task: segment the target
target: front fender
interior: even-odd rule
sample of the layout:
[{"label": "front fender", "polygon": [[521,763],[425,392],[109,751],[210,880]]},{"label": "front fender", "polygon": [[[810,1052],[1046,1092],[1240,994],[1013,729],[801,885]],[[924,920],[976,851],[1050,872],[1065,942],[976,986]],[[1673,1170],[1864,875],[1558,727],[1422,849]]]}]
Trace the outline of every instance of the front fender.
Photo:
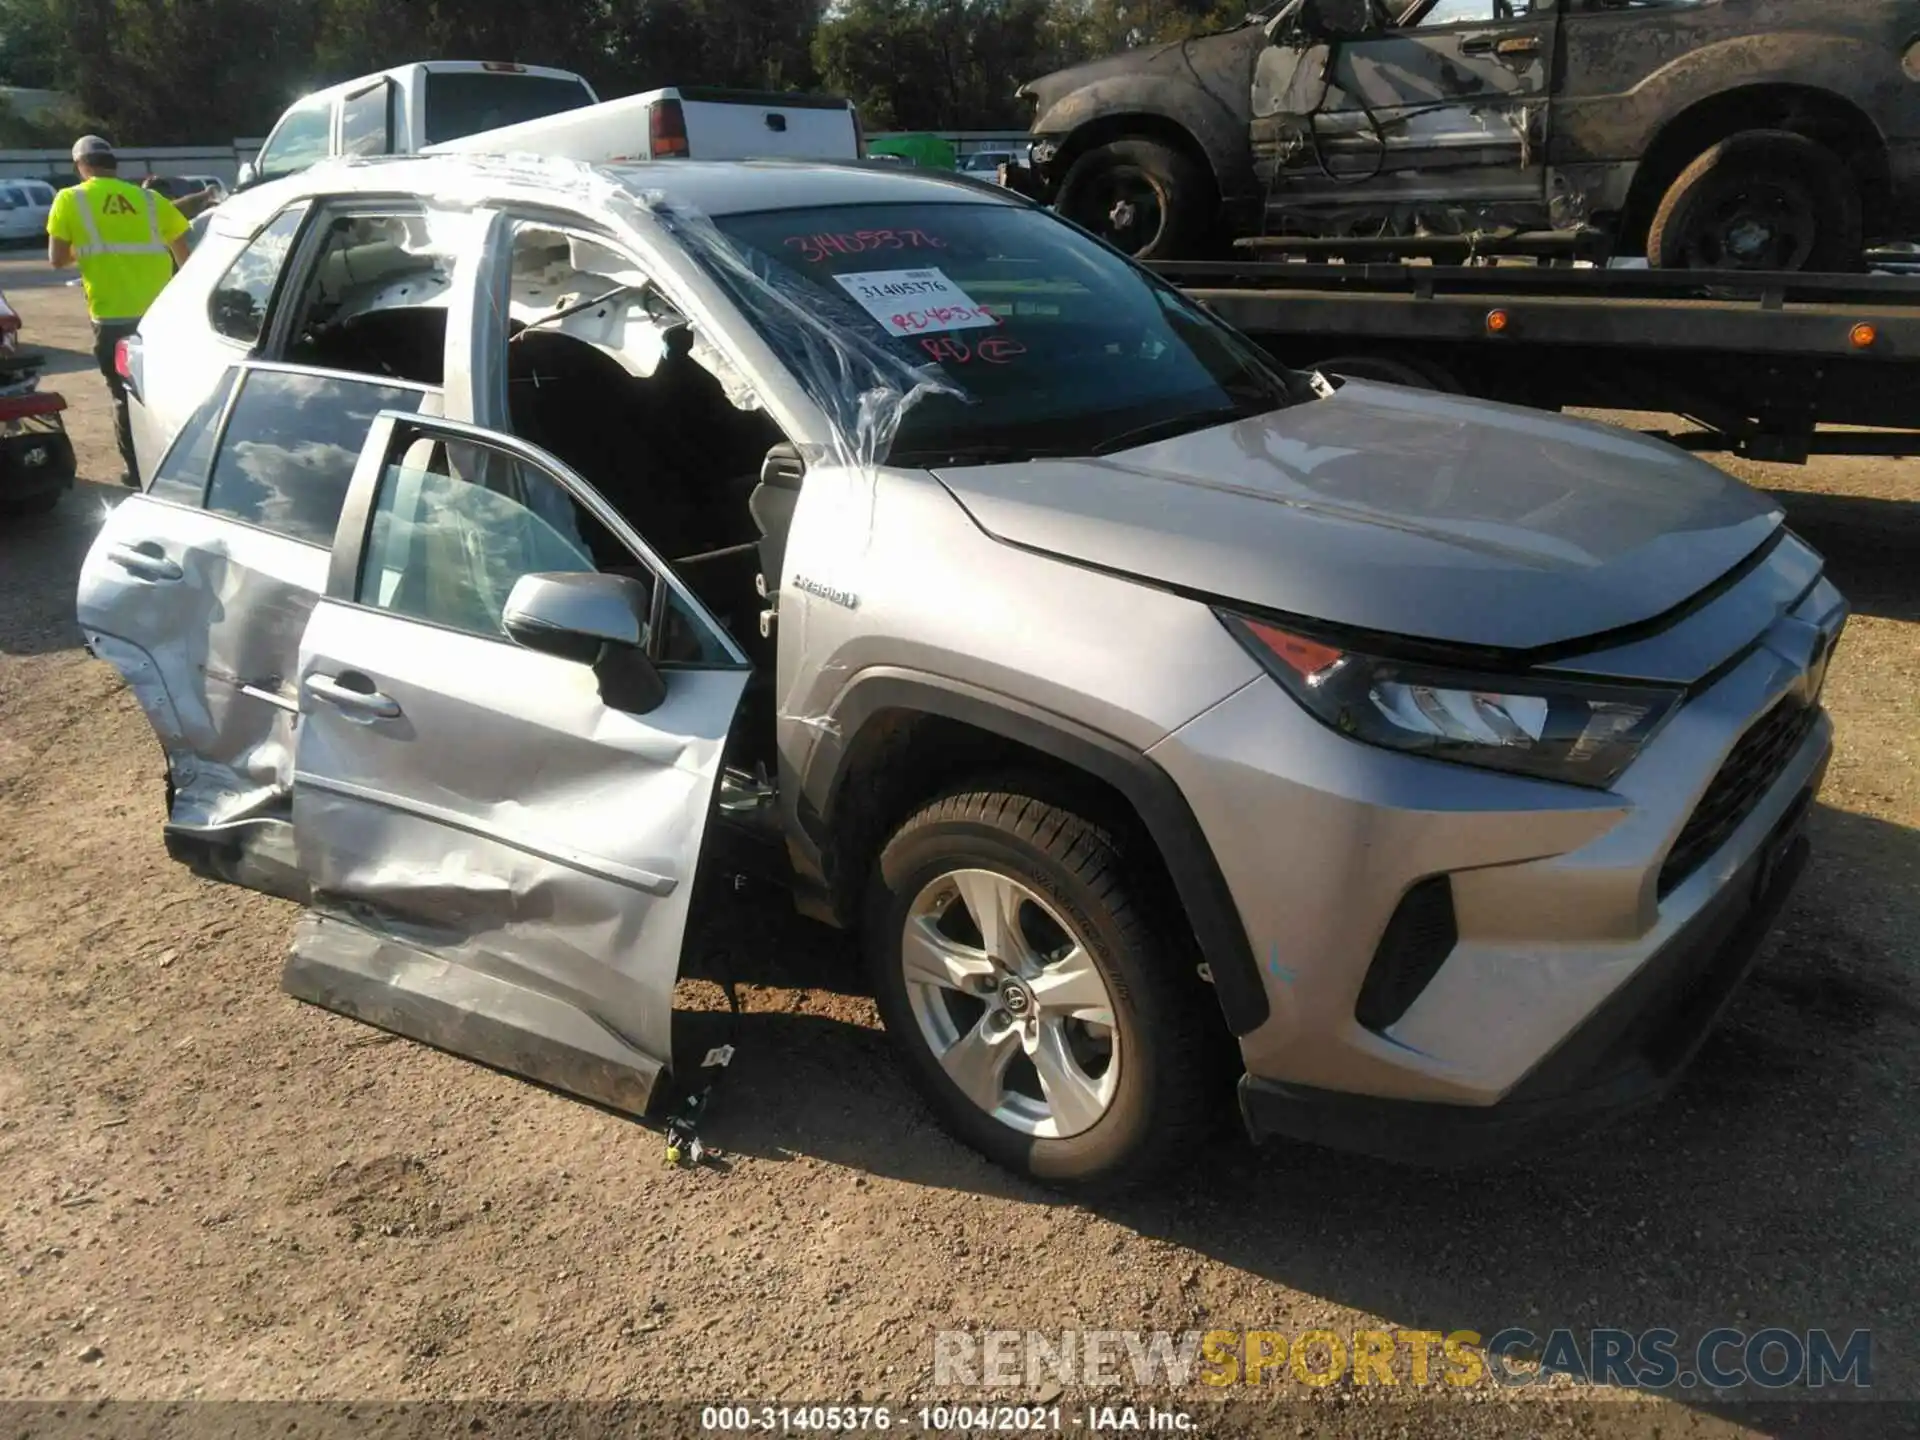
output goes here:
[{"label": "front fender", "polygon": [[837,699],[832,723],[798,778],[805,803],[826,829],[842,822],[852,755],[858,754],[867,726],[880,714],[901,712],[947,719],[1015,742],[1107,784],[1132,806],[1164,861],[1210,973],[1225,1018],[1236,1035],[1246,1035],[1266,1022],[1271,1006],[1239,912],[1207,836],[1178,785],[1154,759],[1125,742],[1023,700],[951,678],[897,667],[873,667],[850,681]]},{"label": "front fender", "polygon": [[1178,46],[1153,58],[1156,65],[1168,67],[1159,73],[1135,70],[1098,76],[1055,97],[1044,96],[1031,128],[1036,139],[1052,141],[1061,147],[1053,167],[1055,179],[1084,145],[1074,138],[1123,134],[1126,121],[1137,120],[1149,132],[1156,122],[1173,124],[1191,136],[1205,156],[1222,196],[1232,195],[1251,182],[1252,168],[1249,135],[1252,66],[1265,37],[1254,29],[1252,44],[1239,35],[1219,38],[1240,44],[1207,46],[1200,42],[1183,52]]}]

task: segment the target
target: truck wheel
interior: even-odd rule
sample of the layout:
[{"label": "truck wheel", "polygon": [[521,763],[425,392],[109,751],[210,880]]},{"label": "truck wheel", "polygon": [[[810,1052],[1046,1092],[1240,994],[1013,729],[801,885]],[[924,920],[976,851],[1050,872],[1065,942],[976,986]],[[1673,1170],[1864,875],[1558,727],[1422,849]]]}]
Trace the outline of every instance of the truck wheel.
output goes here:
[{"label": "truck wheel", "polygon": [[1860,270],[1864,243],[1862,209],[1857,185],[1838,154],[1802,136],[1785,131],[1752,131],[1732,136],[1701,155],[1674,182],[1657,211],[1648,238],[1648,260],[1655,268],[1675,268],[1831,272]]},{"label": "truck wheel", "polygon": [[1212,184],[1200,165],[1180,151],[1155,139],[1129,138],[1098,146],[1075,160],[1062,182],[1056,202],[1058,212],[1127,253],[1145,261],[1191,258],[1201,245],[1212,219]]},{"label": "truck wheel", "polygon": [[878,1007],[909,1075],[949,1132],[1005,1167],[1061,1188],[1106,1189],[1138,1182],[1175,1160],[1229,1110],[1211,1084],[1230,1041],[1182,946],[1168,941],[1137,904],[1113,838],[1086,819],[1033,797],[1026,785],[950,793],[911,816],[883,847],[867,895],[864,935]]}]

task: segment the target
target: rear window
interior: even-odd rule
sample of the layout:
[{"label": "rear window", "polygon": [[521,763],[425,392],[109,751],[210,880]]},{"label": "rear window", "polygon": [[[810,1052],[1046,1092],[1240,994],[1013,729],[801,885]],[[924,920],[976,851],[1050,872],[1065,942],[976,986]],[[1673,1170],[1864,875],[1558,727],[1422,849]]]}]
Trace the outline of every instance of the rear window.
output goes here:
[{"label": "rear window", "polygon": [[437,144],[579,108],[590,103],[593,96],[579,80],[505,72],[471,71],[448,72],[428,71],[425,81],[425,139],[427,144]]},{"label": "rear window", "polygon": [[[933,366],[965,396],[931,393],[907,409],[887,457],[898,464],[992,463],[1038,456],[1104,453],[1278,408],[1313,394],[1304,377],[1280,369],[1253,344],[1135,264],[1044,212],[1005,204],[942,203],[821,208],[714,217],[718,227],[744,250],[747,264],[798,307],[783,306],[736,278],[733,267],[707,261],[772,348],[787,357],[802,385],[850,387],[844,372],[830,379],[804,360],[791,328],[795,307],[819,316],[860,349],[883,348],[911,366]],[[845,395],[815,395],[830,415],[846,413]],[[859,389],[878,382],[855,376]]]}]

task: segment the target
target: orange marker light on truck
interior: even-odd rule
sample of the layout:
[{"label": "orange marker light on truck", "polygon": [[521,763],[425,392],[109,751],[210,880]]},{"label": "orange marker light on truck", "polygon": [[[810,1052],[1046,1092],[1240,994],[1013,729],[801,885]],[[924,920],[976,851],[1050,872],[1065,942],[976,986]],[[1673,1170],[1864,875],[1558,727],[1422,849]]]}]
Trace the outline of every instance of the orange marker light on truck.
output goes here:
[{"label": "orange marker light on truck", "polygon": [[1485,323],[1487,329],[1490,334],[1498,335],[1506,333],[1511,325],[1511,316],[1505,309],[1494,309],[1488,313]]},{"label": "orange marker light on truck", "polygon": [[1870,349],[1877,343],[1878,333],[1874,324],[1862,323],[1853,327],[1850,338],[1853,346],[1860,350]]}]

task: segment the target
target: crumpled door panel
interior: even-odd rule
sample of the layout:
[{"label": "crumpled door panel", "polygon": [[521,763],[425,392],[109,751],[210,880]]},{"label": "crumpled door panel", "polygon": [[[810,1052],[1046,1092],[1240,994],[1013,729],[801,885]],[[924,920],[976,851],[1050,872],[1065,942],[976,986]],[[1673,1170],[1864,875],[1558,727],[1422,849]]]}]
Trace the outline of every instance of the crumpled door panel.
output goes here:
[{"label": "crumpled door panel", "polygon": [[[642,1112],[671,1051],[672,998],[698,859],[745,670],[672,670],[667,701],[649,715],[629,715],[602,704],[590,668],[494,640],[331,601],[317,609],[300,653],[304,693],[294,805],[301,865],[313,885],[313,913],[301,924],[282,984],[294,996],[621,1109]],[[329,703],[325,678],[377,688],[379,705]]]},{"label": "crumpled door panel", "polygon": [[284,826],[289,818],[297,699],[292,680],[301,635],[325,582],[330,553],[220,516],[135,495],[111,514],[84,563],[77,596],[78,619],[93,651],[120,669],[141,704],[167,756],[174,792],[168,833],[243,848],[248,832]]}]

